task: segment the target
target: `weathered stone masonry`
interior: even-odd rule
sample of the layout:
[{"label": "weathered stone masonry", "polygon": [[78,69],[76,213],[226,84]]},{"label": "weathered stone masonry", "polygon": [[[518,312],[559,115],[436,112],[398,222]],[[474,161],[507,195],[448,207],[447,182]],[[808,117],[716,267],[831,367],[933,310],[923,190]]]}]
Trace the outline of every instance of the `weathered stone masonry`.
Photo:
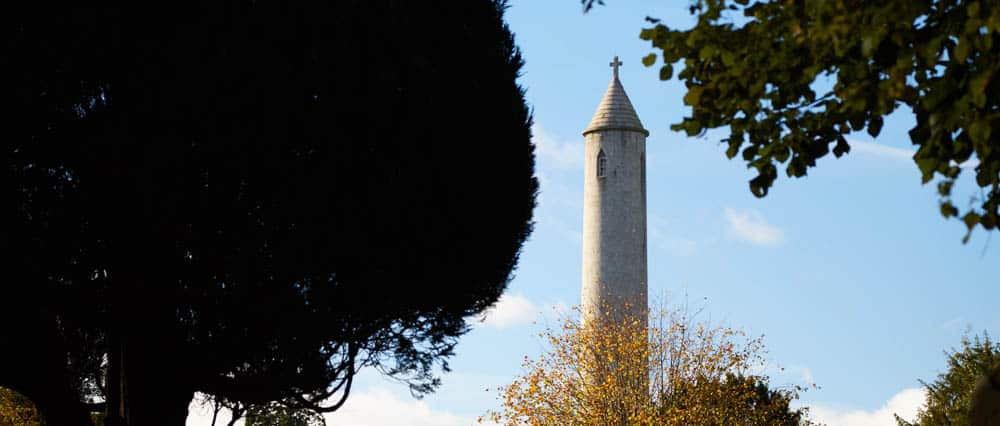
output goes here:
[{"label": "weathered stone masonry", "polygon": [[613,78],[589,125],[583,133],[585,138],[583,255],[582,278],[582,311],[584,323],[600,318],[603,312],[618,312],[639,315],[644,319],[647,306],[647,254],[645,166],[645,142],[649,133],[642,125],[618,77],[618,68],[621,64],[617,57],[611,65],[614,69]]}]

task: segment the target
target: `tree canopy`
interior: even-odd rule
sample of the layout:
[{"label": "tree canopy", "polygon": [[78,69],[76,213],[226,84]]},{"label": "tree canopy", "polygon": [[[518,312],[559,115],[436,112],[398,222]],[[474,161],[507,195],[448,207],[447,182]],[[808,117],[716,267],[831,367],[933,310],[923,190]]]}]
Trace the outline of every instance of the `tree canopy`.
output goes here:
[{"label": "tree canopy", "polygon": [[3,280],[9,291],[0,305],[2,320],[23,325],[0,331],[2,346],[32,348],[3,354],[0,382],[32,398],[50,425],[81,424],[91,400],[107,400],[109,410],[133,424],[181,424],[195,390],[252,405],[281,400],[292,406],[331,410],[343,403],[358,368],[372,367],[409,383],[416,394],[433,390],[458,337],[467,330],[464,318],[492,305],[504,289],[530,228],[537,183],[534,177],[529,112],[516,79],[523,61],[503,20],[503,0],[407,2],[377,0],[283,2],[278,1],[175,2],[150,8],[139,4],[64,7],[46,2],[18,3],[0,17],[5,42],[0,51],[8,76],[0,84],[10,97],[0,180],[4,208],[4,257],[13,261]]},{"label": "tree canopy", "polygon": [[[1000,416],[989,419],[974,419],[970,417],[970,411],[976,398],[976,388],[979,380],[1000,366],[1000,344],[990,339],[989,335],[984,333],[982,337],[976,335],[971,338],[963,336],[959,347],[945,352],[947,360],[947,369],[931,382],[920,381],[928,393],[924,407],[918,411],[916,418],[911,424],[897,417],[897,423],[902,426],[971,425],[988,425],[1000,421]],[[997,400],[983,402],[992,404],[992,415],[997,416]]]},{"label": "tree canopy", "polygon": [[271,403],[267,405],[251,407],[247,412],[245,426],[326,426],[324,418],[316,413],[306,409],[291,409],[283,405]]},{"label": "tree canopy", "polygon": [[[905,108],[915,115],[916,124],[909,132],[909,141],[918,148],[913,158],[925,184],[936,179],[942,216],[960,218],[968,229],[964,242],[977,226],[992,231],[1000,225],[1000,84],[996,77],[1000,68],[1000,5],[993,1],[921,0],[862,1],[785,0],[693,0],[690,9],[698,21],[688,30],[673,29],[655,19],[639,35],[658,51],[642,59],[646,66],[658,66],[661,80],[672,79],[678,61],[684,65],[676,75],[688,88],[683,100],[692,113],[671,128],[696,136],[710,129],[728,127],[729,135],[723,139],[729,159],[739,155],[758,175],[748,183],[753,194],[763,198],[778,177],[779,166],[788,177],[800,177],[831,151],[837,158],[851,151],[846,135],[864,129],[873,137],[880,135],[886,115]],[[978,191],[969,202],[952,200],[952,190],[962,173],[973,173]],[[586,10],[595,5],[595,0],[582,0]]]},{"label": "tree canopy", "polygon": [[538,358],[526,358],[523,366],[526,371],[500,390],[500,410],[489,413],[490,420],[507,425],[542,425],[563,424],[586,425],[793,425],[808,424],[807,409],[792,409],[789,405],[805,387],[771,388],[768,377],[753,371],[764,362],[762,338],[748,339],[741,331],[697,321],[685,308],[671,308],[654,313],[647,324],[632,318],[596,321],[584,325],[572,318],[565,319],[560,329],[542,332],[548,346]]},{"label": "tree canopy", "polygon": [[44,421],[40,416],[34,404],[24,396],[16,392],[6,388],[0,388],[0,425],[9,426],[34,426],[39,425],[44,426]]}]

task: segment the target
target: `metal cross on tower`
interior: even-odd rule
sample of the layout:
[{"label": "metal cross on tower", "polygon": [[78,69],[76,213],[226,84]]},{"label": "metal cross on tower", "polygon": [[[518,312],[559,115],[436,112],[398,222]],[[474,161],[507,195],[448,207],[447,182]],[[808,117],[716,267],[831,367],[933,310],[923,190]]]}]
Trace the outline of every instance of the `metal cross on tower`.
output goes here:
[{"label": "metal cross on tower", "polygon": [[613,69],[613,75],[615,79],[618,79],[619,73],[619,67],[624,64],[620,61],[618,56],[615,56],[613,60],[609,65],[614,68]]}]

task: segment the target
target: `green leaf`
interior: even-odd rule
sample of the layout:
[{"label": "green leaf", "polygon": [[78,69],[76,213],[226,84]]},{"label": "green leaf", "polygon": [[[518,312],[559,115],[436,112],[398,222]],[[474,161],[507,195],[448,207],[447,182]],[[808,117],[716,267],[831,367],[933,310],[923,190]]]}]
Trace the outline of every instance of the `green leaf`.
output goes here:
[{"label": "green leaf", "polygon": [[979,119],[971,123],[969,127],[969,137],[976,143],[982,143],[984,144],[988,142],[991,134],[992,129],[988,121],[984,119]]},{"label": "green leaf", "polygon": [[753,195],[759,198],[765,197],[768,192],[768,186],[763,181],[765,180],[763,176],[757,176],[749,181],[750,189]]},{"label": "green leaf", "polygon": [[943,217],[947,218],[958,215],[958,211],[949,201],[945,201],[940,204],[940,211]]},{"label": "green leaf", "polygon": [[668,80],[672,77],[673,73],[673,68],[671,64],[667,64],[663,66],[662,66],[660,70],[660,74],[659,76],[660,80],[664,80],[662,81]]},{"label": "green leaf", "polygon": [[773,151],[773,156],[778,162],[784,163],[788,159],[790,152],[787,146],[783,145],[771,144],[776,147]]},{"label": "green leaf", "polygon": [[871,58],[877,46],[880,41],[880,37],[876,34],[868,34],[862,38],[862,54],[867,58]]},{"label": "green leaf", "polygon": [[939,195],[946,197],[950,195],[954,182],[949,180],[945,180],[938,183],[938,191]]},{"label": "green leaf", "polygon": [[867,130],[869,134],[873,137],[877,137],[882,129],[883,124],[883,120],[881,116],[874,116],[869,121]]},{"label": "green leaf", "polygon": [[850,152],[850,146],[842,135],[838,135],[837,142],[834,147],[833,150],[834,155],[838,158],[845,154]]},{"label": "green leaf", "polygon": [[971,230],[973,228],[980,222],[980,215],[973,212],[968,212],[963,218],[963,222],[966,224],[967,228]]},{"label": "green leaf", "polygon": [[702,60],[708,60],[712,58],[715,54],[717,50],[714,46],[708,45],[704,45],[699,51],[698,58]]},{"label": "green leaf", "polygon": [[697,121],[691,120],[684,120],[684,128],[688,136],[695,136],[699,134],[702,130],[702,126]]},{"label": "green leaf", "polygon": [[969,87],[969,93],[973,105],[978,108],[983,108],[986,106],[987,98],[986,94],[987,90],[987,85],[989,84],[992,74],[986,73],[980,73],[979,75],[971,80]]},{"label": "green leaf", "polygon": [[649,54],[642,58],[642,62],[644,66],[648,67],[653,65],[656,62],[657,56],[656,54]]},{"label": "green leaf", "polygon": [[797,157],[790,162],[789,163],[786,169],[786,175],[789,177],[800,177],[806,175],[806,167],[801,161],[797,161],[802,157]]},{"label": "green leaf", "polygon": [[928,182],[933,178],[933,173],[939,163],[938,158],[931,158],[924,157],[920,158],[915,158],[916,162],[922,174],[922,183],[926,184]]},{"label": "green leaf", "polygon": [[853,131],[859,131],[864,128],[865,122],[865,117],[860,114],[852,114],[849,118],[849,122]]},{"label": "green leaf", "polygon": [[736,56],[732,51],[728,50],[724,50],[721,55],[722,61],[725,66],[729,67],[733,66],[736,62]]},{"label": "green leaf", "polygon": [[980,225],[986,229],[994,229],[997,225],[997,220],[998,216],[995,214],[986,214],[981,216],[980,221]]},{"label": "green leaf", "polygon": [[703,88],[699,86],[696,86],[689,88],[687,93],[683,99],[685,104],[690,106],[694,106],[698,105]]},{"label": "green leaf", "polygon": [[920,58],[926,66],[933,66],[937,60],[939,55],[939,50],[947,34],[942,34],[933,38],[926,43],[919,45],[918,50],[918,54]]},{"label": "green leaf", "polygon": [[737,153],[739,149],[742,144],[742,140],[735,138],[730,138],[722,140],[728,144],[726,152],[727,158],[732,159]]},{"label": "green leaf", "polygon": [[956,61],[960,62],[964,62],[968,58],[971,48],[971,40],[963,35],[958,35],[958,42],[954,49],[954,56]]},{"label": "green leaf", "polygon": [[980,9],[980,5],[978,1],[973,1],[966,4],[966,10],[967,16],[971,18],[978,17]]}]

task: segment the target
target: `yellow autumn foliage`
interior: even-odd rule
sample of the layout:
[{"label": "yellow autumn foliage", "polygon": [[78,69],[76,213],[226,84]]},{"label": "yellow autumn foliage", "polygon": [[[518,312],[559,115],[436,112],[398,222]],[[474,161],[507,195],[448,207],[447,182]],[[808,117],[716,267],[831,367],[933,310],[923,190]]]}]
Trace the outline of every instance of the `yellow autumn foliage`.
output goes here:
[{"label": "yellow autumn foliage", "polygon": [[37,426],[43,424],[41,417],[34,405],[29,399],[17,392],[7,388],[0,387],[0,426]]},{"label": "yellow autumn foliage", "polygon": [[542,335],[549,349],[536,359],[526,357],[523,364],[524,373],[500,389],[500,410],[488,413],[487,420],[506,425],[808,425],[805,409],[791,410],[788,405],[804,388],[798,386],[777,390],[768,389],[768,376],[753,373],[765,364],[762,337],[749,338],[739,330],[696,322],[686,309],[661,310],[649,315],[649,320],[625,319],[617,322],[599,321],[584,325],[574,319],[565,319],[557,330],[548,329]]}]

